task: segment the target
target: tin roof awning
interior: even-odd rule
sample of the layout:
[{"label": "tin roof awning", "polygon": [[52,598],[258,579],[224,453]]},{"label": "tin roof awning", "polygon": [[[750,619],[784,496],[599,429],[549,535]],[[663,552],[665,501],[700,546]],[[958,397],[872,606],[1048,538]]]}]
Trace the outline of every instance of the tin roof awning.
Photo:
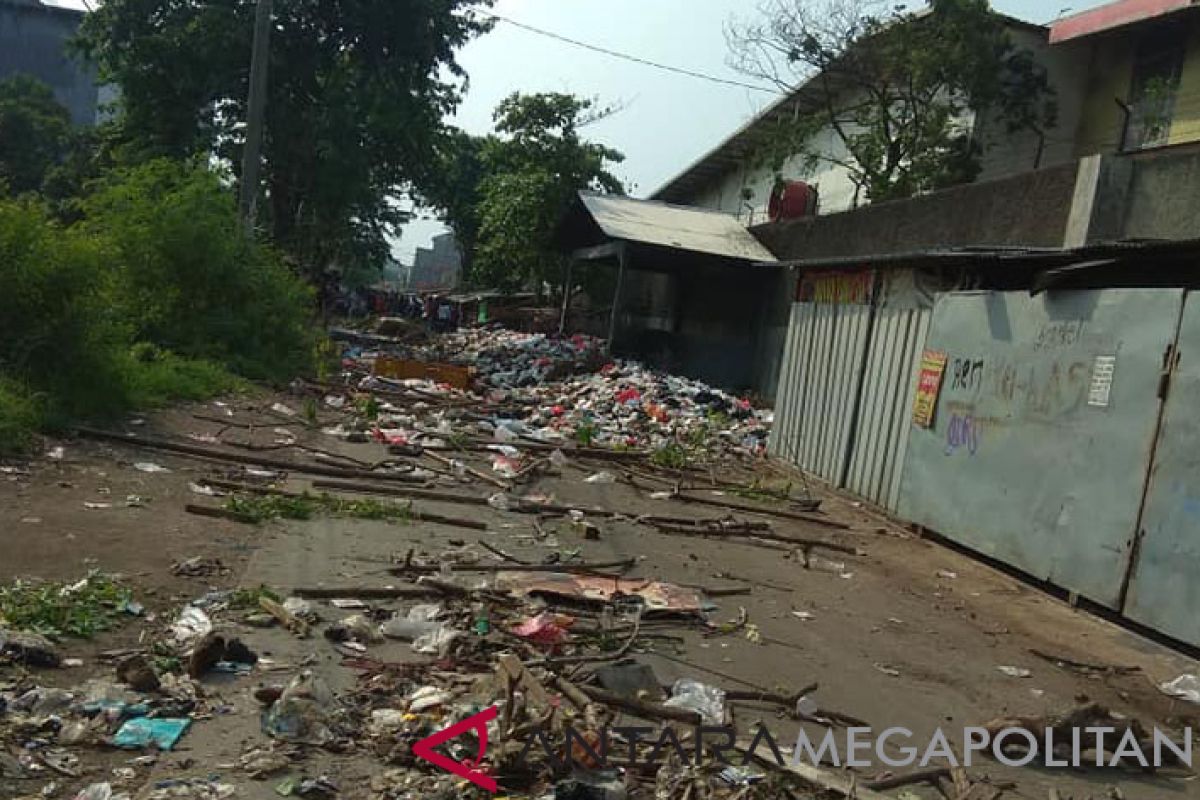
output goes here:
[{"label": "tin roof awning", "polygon": [[1119,0],[1114,2],[1058,20],[1050,25],[1049,43],[1057,44],[1197,7],[1196,0]]},{"label": "tin roof awning", "polygon": [[580,190],[574,214],[586,214],[607,239],[636,243],[757,263],[774,263],[777,259],[734,216],[720,212],[613,195],[607,195]]}]

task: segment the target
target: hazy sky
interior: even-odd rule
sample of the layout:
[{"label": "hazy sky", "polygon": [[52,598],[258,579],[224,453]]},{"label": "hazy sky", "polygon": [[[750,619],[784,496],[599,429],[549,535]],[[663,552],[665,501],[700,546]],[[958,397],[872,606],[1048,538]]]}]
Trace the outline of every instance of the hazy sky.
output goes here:
[{"label": "hazy sky", "polygon": [[[558,91],[599,98],[602,103],[622,105],[624,110],[585,129],[587,136],[623,151],[627,160],[615,170],[636,196],[645,196],[719,142],[773,99],[772,95],[670,73],[612,58],[499,22],[492,32],[466,45],[459,60],[470,75],[470,89],[453,122],[470,132],[483,134],[490,130],[492,109],[511,92]],[[516,21],[582,41],[670,65],[730,79],[748,81],[727,66],[724,26],[732,17],[754,14],[756,0],[498,0],[493,11]],[[1051,3],[1040,0],[992,0],[996,10],[1040,24],[1058,17],[1062,8],[1070,13],[1101,5],[1104,0],[1061,0]],[[409,263],[414,249],[443,228],[431,220],[409,224],[395,250],[402,260]],[[82,0],[56,0],[60,4],[82,7]]]}]

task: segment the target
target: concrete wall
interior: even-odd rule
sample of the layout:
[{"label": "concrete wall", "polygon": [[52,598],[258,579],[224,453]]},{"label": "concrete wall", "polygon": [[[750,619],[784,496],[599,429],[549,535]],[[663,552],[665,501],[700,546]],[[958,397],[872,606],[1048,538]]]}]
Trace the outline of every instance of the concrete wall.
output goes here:
[{"label": "concrete wall", "polygon": [[95,69],[67,53],[67,42],[75,33],[84,16],[82,12],[41,5],[34,0],[0,0],[0,80],[19,73],[31,75],[48,84],[61,104],[67,107],[75,124],[91,125],[97,122],[99,97]]},{"label": "concrete wall", "polygon": [[780,259],[792,259],[870,255],[964,246],[1005,246],[1018,245],[1059,247],[1063,241],[1075,188],[1076,164],[1072,162],[995,181],[961,186],[909,200],[877,204],[849,212],[757,226],[750,230]]},{"label": "concrete wall", "polygon": [[1200,237],[1200,144],[1184,150],[1165,150],[1124,158],[1132,161],[1132,174],[1128,179],[1128,193],[1125,205],[1124,223],[1121,229],[1122,238],[1149,238],[1188,239]]}]

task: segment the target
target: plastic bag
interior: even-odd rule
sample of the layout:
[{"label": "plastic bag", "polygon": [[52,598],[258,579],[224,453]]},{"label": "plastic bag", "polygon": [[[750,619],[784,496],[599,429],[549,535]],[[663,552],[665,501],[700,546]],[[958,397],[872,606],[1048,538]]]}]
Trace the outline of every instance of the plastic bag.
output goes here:
[{"label": "plastic bag", "polygon": [[280,740],[317,746],[322,746],[337,738],[330,724],[335,702],[332,692],[321,679],[306,671],[294,679],[271,707],[263,716],[263,729],[267,735]]},{"label": "plastic bag", "polygon": [[708,725],[719,725],[723,723],[725,714],[725,692],[721,689],[688,679],[680,679],[672,686],[672,697],[665,702],[667,706],[698,712]]}]

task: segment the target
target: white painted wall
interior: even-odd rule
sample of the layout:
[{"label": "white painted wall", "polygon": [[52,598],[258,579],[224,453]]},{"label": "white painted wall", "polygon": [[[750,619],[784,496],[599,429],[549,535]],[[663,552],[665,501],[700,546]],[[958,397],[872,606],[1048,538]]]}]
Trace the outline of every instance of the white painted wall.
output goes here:
[{"label": "white painted wall", "polygon": [[[1080,118],[1088,69],[1087,53],[1078,48],[1067,46],[1049,47],[1043,32],[1014,27],[1009,30],[1018,46],[1030,49],[1047,70],[1049,81],[1056,91],[1058,107],[1058,126],[1048,133],[1039,166],[1046,167],[1071,161],[1074,153],[1074,135]],[[748,225],[766,221],[766,210],[775,175],[768,169],[753,169],[744,164],[726,172],[685,203],[735,214]],[[993,180],[1033,169],[1037,160],[1038,137],[1029,131],[1009,135],[1005,123],[995,118],[977,118],[972,114],[962,121],[963,126],[974,127],[974,135],[985,142],[979,181]],[[822,165],[813,171],[806,170],[802,158],[797,157],[786,162],[781,172],[785,180],[803,180],[817,186],[820,198],[819,213],[824,214],[849,210],[868,201],[856,195],[856,189],[843,168],[830,164]],[[809,145],[840,158],[846,154],[844,144],[831,128],[825,128]],[[748,201],[742,198],[746,188],[753,194]]]}]

